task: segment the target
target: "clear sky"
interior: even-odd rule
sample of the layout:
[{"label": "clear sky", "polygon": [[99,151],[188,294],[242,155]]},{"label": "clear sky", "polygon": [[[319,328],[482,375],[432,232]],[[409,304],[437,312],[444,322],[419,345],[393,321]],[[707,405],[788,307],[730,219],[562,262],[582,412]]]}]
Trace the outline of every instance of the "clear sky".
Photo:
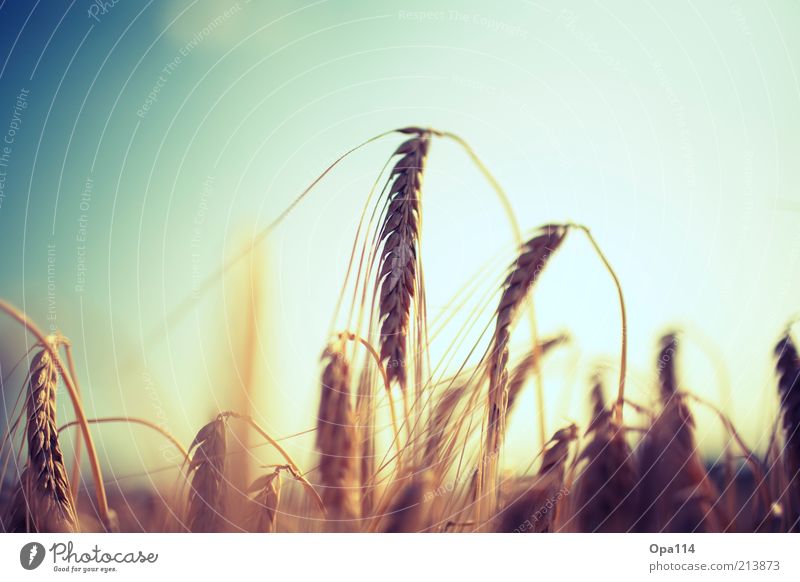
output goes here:
[{"label": "clear sky", "polygon": [[[589,225],[622,279],[630,316],[631,397],[648,400],[657,334],[673,324],[688,329],[683,369],[686,386],[717,402],[729,381],[733,419],[755,447],[763,437],[775,405],[771,350],[799,301],[800,215],[800,4],[794,0],[684,2],[565,2],[227,1],[93,3],[85,0],[61,4],[6,0],[0,6],[0,143],[0,295],[71,337],[78,355],[78,373],[93,415],[129,413],[157,419],[185,440],[217,409],[227,407],[240,379],[224,372],[238,343],[249,261],[206,293],[193,312],[158,342],[147,335],[226,258],[238,252],[340,153],[379,132],[408,125],[431,126],[459,133],[473,145],[506,189],[524,229],[567,219]],[[318,358],[327,334],[359,212],[376,173],[399,140],[390,137],[369,146],[345,162],[272,234],[256,259],[266,281],[258,347],[261,420],[278,436],[313,426]],[[495,258],[497,274],[510,259],[512,238],[501,208],[467,157],[452,142],[433,143],[424,194],[423,256],[431,316],[488,260]],[[569,329],[576,340],[545,369],[550,427],[582,415],[586,379],[597,361],[617,358],[619,316],[614,289],[581,236],[571,236],[536,290],[542,334]],[[534,400],[528,397],[512,431],[510,456],[529,458]],[[3,321],[3,370],[8,370],[24,349],[24,340]],[[718,450],[721,436],[715,427],[703,441],[706,452]],[[131,431],[102,430],[109,443]]]}]

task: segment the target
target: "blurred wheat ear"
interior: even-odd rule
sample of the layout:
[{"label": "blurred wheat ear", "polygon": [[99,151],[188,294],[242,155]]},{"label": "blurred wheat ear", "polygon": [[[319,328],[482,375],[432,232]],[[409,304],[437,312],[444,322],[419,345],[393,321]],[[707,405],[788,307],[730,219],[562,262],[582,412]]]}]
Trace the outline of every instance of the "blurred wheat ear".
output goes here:
[{"label": "blurred wheat ear", "polygon": [[595,376],[592,392],[593,419],[588,430],[590,439],[579,456],[579,461],[585,461],[586,465],[576,482],[576,491],[573,499],[575,511],[573,518],[579,532],[627,532],[632,528],[636,516],[635,489],[638,477],[631,450],[625,439],[624,428],[617,425],[611,411],[606,408],[603,387],[599,376]]},{"label": "blurred wheat ear", "polygon": [[708,475],[697,449],[694,435],[695,421],[683,395],[678,391],[677,369],[675,361],[678,354],[678,336],[674,333],[668,333],[661,338],[657,363],[662,409],[645,438],[638,458],[641,474],[638,491],[640,506],[638,528],[644,531],[657,532],[719,532],[727,521],[717,503],[718,495]]},{"label": "blurred wheat ear", "polygon": [[316,447],[320,454],[320,478],[322,490],[321,497],[331,520],[338,520],[337,528],[346,529],[353,525],[352,520],[357,519],[360,511],[357,446],[358,442],[351,400],[350,377],[349,367],[342,352],[329,347],[323,354],[324,366],[321,383],[321,393],[317,427]]},{"label": "blurred wheat ear", "polygon": [[222,417],[217,417],[199,430],[188,451],[193,454],[189,466],[190,486],[186,519],[186,525],[191,532],[202,533],[224,531],[225,500],[226,494],[224,470],[226,454],[226,423]]},{"label": "blurred wheat ear", "polygon": [[787,486],[793,499],[794,513],[788,517],[791,530],[796,531],[800,526],[800,357],[788,331],[775,348],[776,368],[779,379],[778,384],[783,422],[784,440],[784,456],[788,482]]},{"label": "blurred wheat ear", "polygon": [[276,528],[278,512],[278,508],[280,501],[280,468],[277,468],[272,472],[257,478],[251,485],[248,492],[255,494],[252,500],[256,505],[256,509],[253,513],[253,518],[254,524],[252,531],[256,532],[269,533],[274,532]]}]

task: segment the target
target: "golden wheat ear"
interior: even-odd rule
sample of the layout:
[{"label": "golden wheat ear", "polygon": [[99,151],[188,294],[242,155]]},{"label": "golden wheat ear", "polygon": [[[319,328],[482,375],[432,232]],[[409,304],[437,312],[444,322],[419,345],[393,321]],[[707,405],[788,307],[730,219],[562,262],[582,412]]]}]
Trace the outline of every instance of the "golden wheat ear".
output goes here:
[{"label": "golden wheat ear", "polygon": [[28,508],[27,530],[43,533],[54,532],[78,532],[78,519],[61,448],[59,443],[56,416],[56,392],[58,377],[58,370],[47,349],[42,349],[31,362],[26,403],[27,415],[27,425],[28,463],[21,480],[21,491],[26,500],[24,506]]},{"label": "golden wheat ear", "polygon": [[351,400],[350,377],[349,367],[343,353],[328,347],[323,355],[324,366],[321,382],[321,393],[317,426],[316,447],[320,454],[320,480],[322,500],[331,520],[337,520],[337,527],[346,529],[353,526],[353,520],[358,519],[360,509],[357,448],[358,442]]},{"label": "golden wheat ear", "polygon": [[190,484],[188,496],[188,506],[185,520],[188,531],[207,533],[223,531],[225,511],[224,503],[226,495],[226,480],[224,475],[226,452],[226,424],[224,418],[219,416],[199,430],[188,451],[192,454],[188,469]]}]

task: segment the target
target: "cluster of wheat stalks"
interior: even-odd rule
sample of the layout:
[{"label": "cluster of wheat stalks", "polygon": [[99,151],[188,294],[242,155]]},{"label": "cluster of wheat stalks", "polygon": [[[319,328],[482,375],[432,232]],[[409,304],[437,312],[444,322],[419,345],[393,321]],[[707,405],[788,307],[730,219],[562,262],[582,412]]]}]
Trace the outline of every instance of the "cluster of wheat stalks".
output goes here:
[{"label": "cluster of wheat stalks", "polygon": [[[19,397],[23,410],[8,422],[2,445],[2,531],[59,531],[137,529],[203,532],[227,531],[508,532],[642,532],[797,531],[800,513],[800,361],[788,330],[775,349],[781,411],[764,456],[754,455],[725,414],[681,387],[676,362],[680,333],[668,333],[661,339],[656,364],[659,392],[648,407],[625,399],[627,338],[625,305],[619,280],[587,227],[573,224],[548,224],[524,241],[509,211],[519,249],[492,297],[493,316],[474,308],[456,337],[473,345],[467,360],[454,363],[452,354],[432,363],[429,348],[436,334],[429,331],[420,247],[425,162],[433,139],[451,139],[463,146],[509,208],[501,189],[465,141],[453,134],[414,127],[398,130],[406,139],[391,155],[363,208],[330,335],[322,355],[316,445],[318,464],[303,470],[251,416],[233,411],[221,412],[200,430],[187,448],[147,418],[85,418],[67,339],[44,335],[26,316],[2,301],[0,307],[37,339],[28,377]],[[545,438],[540,367],[544,357],[569,337],[537,338],[531,292],[570,232],[587,236],[618,290],[622,327],[617,397],[607,401],[600,372],[592,380],[588,398],[593,412],[588,427],[564,426]],[[134,422],[162,433],[183,455],[182,478],[163,509],[133,516],[136,526],[120,522],[108,502],[90,428],[94,422]],[[538,395],[541,449],[527,467],[504,467],[502,453],[508,425],[523,389],[532,383]],[[260,468],[260,476],[241,487],[229,476],[235,460],[226,442],[232,422],[250,428],[281,457],[281,463]],[[712,476],[696,447],[692,404],[712,407],[730,438],[721,476]],[[93,494],[82,512],[76,502],[79,458],[68,472],[58,434],[70,425],[81,428],[76,452],[85,449],[92,472]],[[56,388],[60,379],[66,388],[77,420],[59,428],[56,419]],[[511,348],[512,331],[522,321],[531,326],[532,340],[527,349]],[[636,413],[637,425],[625,424],[625,408]],[[469,335],[474,325],[483,323],[485,332]],[[284,480],[291,490],[281,496]]]}]

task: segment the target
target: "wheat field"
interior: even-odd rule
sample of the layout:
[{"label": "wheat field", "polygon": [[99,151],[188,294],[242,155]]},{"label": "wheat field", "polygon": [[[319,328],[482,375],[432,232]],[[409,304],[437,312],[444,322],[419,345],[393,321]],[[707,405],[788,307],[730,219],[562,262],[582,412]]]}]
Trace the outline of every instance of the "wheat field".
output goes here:
[{"label": "wheat field", "polygon": [[[682,331],[671,329],[655,340],[651,400],[634,403],[626,395],[628,341],[624,286],[587,224],[548,223],[525,236],[509,209],[510,229],[518,244],[514,253],[490,266],[502,275],[489,296],[477,298],[474,288],[455,289],[451,312],[462,316],[440,358],[432,359],[430,347],[450,320],[428,317],[421,235],[426,195],[424,177],[436,140],[451,140],[461,145],[495,190],[504,208],[511,209],[503,189],[465,140],[449,132],[411,126],[371,138],[338,159],[294,202],[298,205],[339,161],[360,147],[400,138],[365,202],[343,277],[327,345],[320,346],[318,398],[314,463],[298,464],[275,436],[268,433],[249,410],[222,410],[199,422],[194,440],[183,444],[152,419],[127,417],[86,418],[68,332],[46,335],[24,312],[2,300],[2,312],[27,330],[35,345],[19,363],[30,371],[21,387],[3,382],[4,398],[12,403],[2,440],[0,530],[9,532],[141,531],[196,532],[492,532],[515,533],[574,532],[797,532],[800,526],[800,364],[790,329],[776,330],[774,353],[774,385],[780,404],[765,452],[754,452],[724,410],[683,386],[680,364]],[[585,378],[584,399],[591,412],[589,423],[548,427],[544,408],[543,361],[572,340],[568,332],[544,338],[537,334],[535,288],[567,239],[584,236],[617,292],[620,319],[618,363]],[[135,424],[157,433],[180,452],[180,477],[171,487],[147,492],[108,492],[93,432],[96,424]],[[717,463],[709,463],[697,448],[695,409],[711,410],[724,430],[727,444]],[[508,466],[503,455],[510,423],[521,424],[539,450],[526,465]],[[279,457],[281,462],[261,467],[234,453],[231,436],[244,431]],[[522,392],[534,392],[539,416],[517,410]],[[79,431],[72,454],[64,454],[59,437],[67,429]],[[516,329],[529,328],[530,342],[512,342]],[[59,425],[60,412],[74,413],[75,421]],[[81,455],[86,455],[91,474],[81,475]],[[77,485],[81,478],[92,484],[83,491]]]}]

